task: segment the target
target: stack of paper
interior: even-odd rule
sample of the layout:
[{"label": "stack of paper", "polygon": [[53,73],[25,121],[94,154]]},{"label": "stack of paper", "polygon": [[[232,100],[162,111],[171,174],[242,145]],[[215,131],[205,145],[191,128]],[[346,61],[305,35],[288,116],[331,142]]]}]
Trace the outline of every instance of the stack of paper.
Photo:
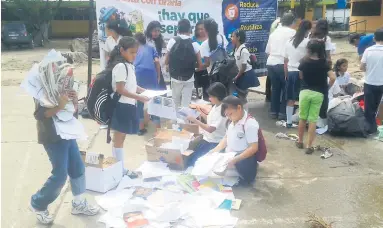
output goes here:
[{"label": "stack of paper", "polygon": [[73,117],[73,115],[72,114],[72,119],[64,122],[65,121],[60,121],[57,117],[53,117],[54,126],[55,126],[57,134],[58,135],[63,139],[68,140],[76,139],[77,140],[85,140],[87,139],[87,135],[83,126],[79,120]]},{"label": "stack of paper", "polygon": [[149,162],[145,161],[136,171],[141,173],[142,174],[142,178],[145,179],[165,176],[172,175],[172,173],[168,167],[167,168],[167,163],[159,162]]}]

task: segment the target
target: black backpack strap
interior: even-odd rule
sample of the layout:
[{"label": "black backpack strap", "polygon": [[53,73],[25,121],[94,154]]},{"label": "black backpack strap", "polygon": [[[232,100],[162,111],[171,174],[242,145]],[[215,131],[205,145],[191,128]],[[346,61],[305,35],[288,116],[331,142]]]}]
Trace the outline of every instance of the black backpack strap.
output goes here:
[{"label": "black backpack strap", "polygon": [[[111,128],[112,118],[114,110],[115,109],[111,110],[111,116],[110,120],[108,124],[107,133],[107,143],[108,145],[111,141]],[[117,96],[116,95],[115,93],[112,98],[113,101],[111,102],[117,103],[121,95]],[[126,71],[126,79],[127,81],[129,71],[128,70],[127,66],[125,62],[122,63],[124,64]]]}]

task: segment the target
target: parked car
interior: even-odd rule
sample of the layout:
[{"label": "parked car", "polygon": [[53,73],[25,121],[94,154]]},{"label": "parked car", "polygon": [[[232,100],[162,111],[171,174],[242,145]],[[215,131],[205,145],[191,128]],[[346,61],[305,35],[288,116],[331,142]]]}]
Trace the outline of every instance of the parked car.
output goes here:
[{"label": "parked car", "polygon": [[35,46],[34,41],[32,36],[26,29],[26,27],[24,23],[20,22],[10,22],[3,25],[2,30],[1,42],[4,47],[8,48],[11,46],[16,46],[20,47],[24,45],[27,45],[28,47],[33,49]]}]

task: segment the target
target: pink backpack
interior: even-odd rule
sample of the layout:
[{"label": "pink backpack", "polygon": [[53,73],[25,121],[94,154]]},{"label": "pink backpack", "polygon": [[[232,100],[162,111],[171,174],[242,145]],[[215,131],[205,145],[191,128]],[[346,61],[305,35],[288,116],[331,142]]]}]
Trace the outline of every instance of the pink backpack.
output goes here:
[{"label": "pink backpack", "polygon": [[[261,161],[265,160],[267,153],[267,149],[265,140],[261,129],[259,127],[258,132],[258,150],[256,154],[256,157],[258,162],[263,162]],[[250,115],[249,114],[244,123],[243,126],[243,131],[245,134],[245,125],[248,119],[253,118],[253,119],[255,118]]]}]

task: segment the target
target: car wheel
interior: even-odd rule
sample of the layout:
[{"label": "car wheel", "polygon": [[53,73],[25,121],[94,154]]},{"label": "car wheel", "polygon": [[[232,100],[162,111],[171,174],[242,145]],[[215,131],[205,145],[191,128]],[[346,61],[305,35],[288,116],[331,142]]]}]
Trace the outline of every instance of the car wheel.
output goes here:
[{"label": "car wheel", "polygon": [[34,42],[35,41],[31,40],[29,46],[29,48],[34,49],[35,45],[34,47]]}]

